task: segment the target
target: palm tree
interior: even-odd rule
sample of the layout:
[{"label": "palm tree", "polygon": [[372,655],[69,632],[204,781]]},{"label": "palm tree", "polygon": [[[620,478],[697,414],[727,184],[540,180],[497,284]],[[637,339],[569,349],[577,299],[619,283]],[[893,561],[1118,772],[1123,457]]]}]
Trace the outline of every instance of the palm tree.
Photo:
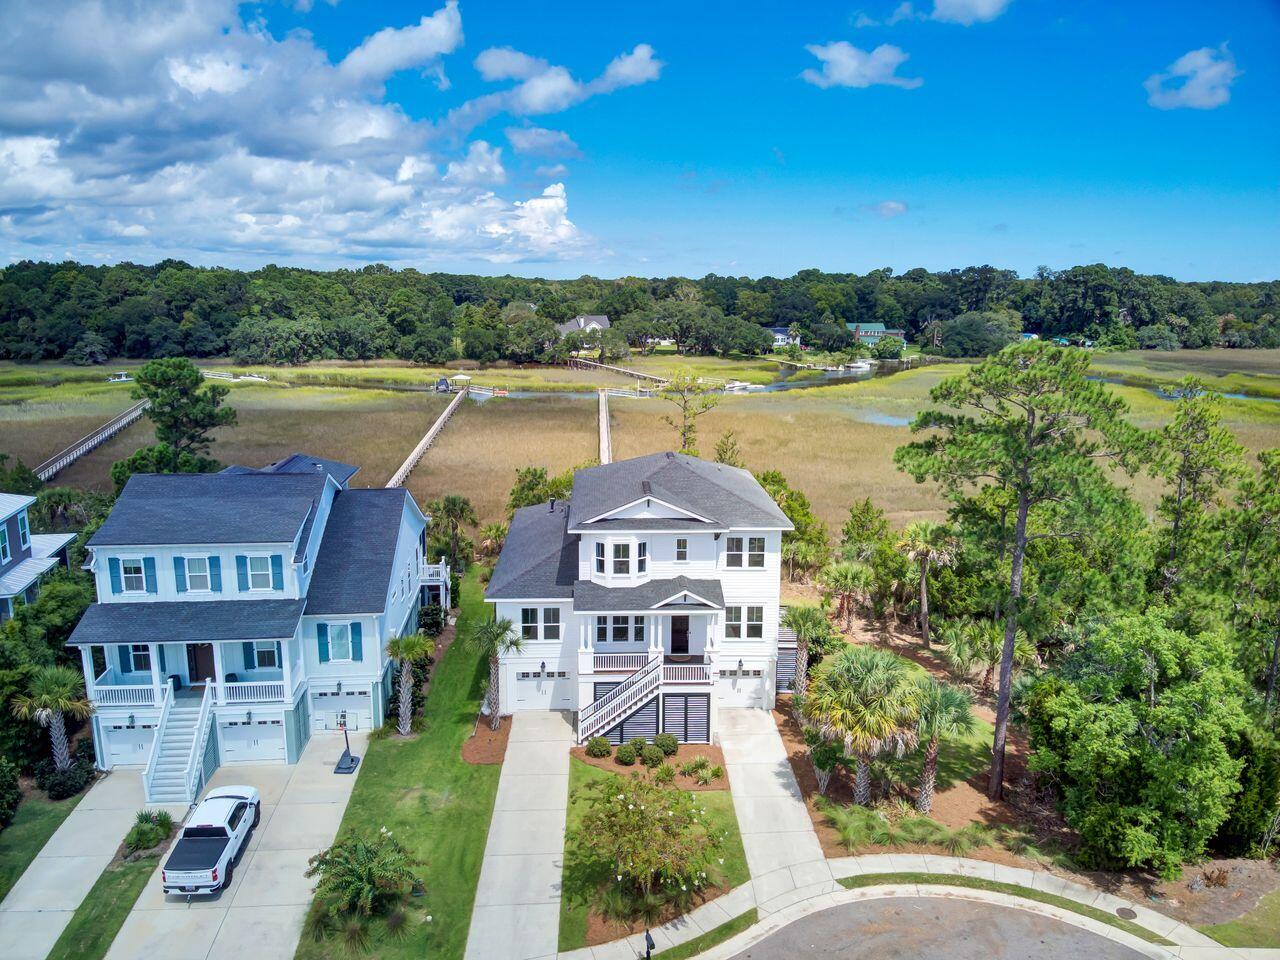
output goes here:
[{"label": "palm tree", "polygon": [[843,619],[846,629],[851,629],[854,610],[858,601],[869,594],[873,581],[873,572],[867,564],[858,561],[844,560],[828,564],[819,575],[819,579],[826,592],[836,600],[836,617]]},{"label": "palm tree", "polygon": [[489,660],[489,682],[487,694],[490,708],[491,729],[497,730],[500,724],[499,709],[500,700],[499,693],[499,657],[505,654],[520,651],[523,645],[522,639],[514,630],[511,619],[502,618],[482,623],[465,640],[479,650]]},{"label": "palm tree", "polygon": [[501,552],[508,532],[508,524],[500,522],[486,524],[479,532],[479,547],[482,554],[486,556],[494,556]]},{"label": "palm tree", "polygon": [[[1004,625],[990,620],[969,621],[966,629],[967,639],[975,663],[981,664],[984,669],[981,685],[982,692],[988,694],[992,692],[995,669],[1001,662],[1004,639]],[[1024,666],[1036,660],[1036,650],[1023,630],[1018,630],[1015,637],[1013,662],[1015,666]]]},{"label": "palm tree", "polygon": [[474,508],[470,501],[461,495],[448,494],[443,497],[429,502],[427,512],[434,521],[442,521],[447,525],[450,545],[450,561],[456,567],[461,568],[465,566],[460,555],[460,532],[462,525],[475,526],[478,522],[478,517]]},{"label": "palm tree", "polygon": [[12,702],[12,712],[21,720],[35,720],[39,725],[49,728],[55,768],[61,771],[72,766],[65,724],[65,714],[83,721],[93,714],[93,704],[84,697],[84,682],[80,672],[66,666],[46,666],[39,669],[30,679],[26,693],[15,696]]},{"label": "palm tree", "polygon": [[930,677],[919,680],[919,718],[917,726],[917,738],[926,744],[916,808],[922,814],[930,814],[935,790],[940,739],[958,737],[972,732],[977,724],[972,712],[970,696],[963,690],[953,685],[941,683]]},{"label": "palm tree", "polygon": [[810,646],[825,639],[830,633],[830,624],[826,614],[821,608],[810,605],[794,605],[788,607],[782,619],[782,625],[795,633],[797,642],[796,651],[795,679],[793,683],[793,690],[797,696],[802,697],[806,694],[808,683],[808,667]]},{"label": "palm tree", "polygon": [[810,722],[828,739],[844,742],[846,753],[852,754],[856,761],[854,802],[864,806],[871,803],[870,763],[878,755],[892,748],[898,756],[917,742],[916,725],[920,692],[909,663],[894,653],[878,648],[858,645],[848,647],[823,661],[816,671],[805,702],[805,712]]},{"label": "palm tree", "polygon": [[919,567],[919,620],[924,644],[927,648],[930,644],[928,602],[928,575],[930,567],[945,567],[954,562],[957,546],[955,538],[951,536],[943,525],[929,521],[919,521],[908,525],[896,547]]},{"label": "palm tree", "polygon": [[435,641],[420,631],[395,637],[388,641],[387,650],[388,656],[397,661],[399,670],[399,696],[397,730],[400,736],[408,736],[412,730],[412,704],[414,688],[414,664],[428,656],[434,650]]}]

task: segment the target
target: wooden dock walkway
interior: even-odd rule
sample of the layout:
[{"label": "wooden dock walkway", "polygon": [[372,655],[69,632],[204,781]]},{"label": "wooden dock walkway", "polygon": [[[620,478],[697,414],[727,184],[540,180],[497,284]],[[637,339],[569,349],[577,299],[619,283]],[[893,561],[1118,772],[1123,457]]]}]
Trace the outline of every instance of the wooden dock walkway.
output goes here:
[{"label": "wooden dock walkway", "polygon": [[599,409],[598,413],[599,427],[599,459],[601,464],[608,464],[612,462],[610,417],[609,408],[609,391],[603,388],[599,393]]},{"label": "wooden dock walkway", "polygon": [[640,372],[612,365],[600,363],[575,357],[568,360],[568,365],[572,368],[590,370],[602,370],[639,380],[645,380],[664,386],[669,380],[659,376]]},{"label": "wooden dock walkway", "polygon": [[448,405],[411,452],[386,485],[387,488],[402,487],[405,481],[430,447],[462,401],[469,393],[470,387],[464,386]]},{"label": "wooden dock walkway", "polygon": [[150,400],[141,400],[109,421],[92,433],[66,448],[34,469],[36,474],[42,481],[47,482],[76,461],[112,438],[142,417],[150,404]]}]

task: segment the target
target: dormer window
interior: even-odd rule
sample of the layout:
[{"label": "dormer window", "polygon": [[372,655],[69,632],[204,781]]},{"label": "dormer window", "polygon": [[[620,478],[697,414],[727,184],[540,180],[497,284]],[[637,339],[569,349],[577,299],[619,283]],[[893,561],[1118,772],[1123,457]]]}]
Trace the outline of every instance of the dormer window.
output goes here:
[{"label": "dormer window", "polygon": [[606,573],[606,550],[604,542],[596,542],[595,547],[595,573],[602,575]]},{"label": "dormer window", "polygon": [[642,541],[637,543],[637,554],[636,567],[638,575],[647,573],[647,561],[648,557],[647,542]]},{"label": "dormer window", "polygon": [[630,543],[615,543],[613,546],[613,566],[612,571],[614,575],[630,575]]}]

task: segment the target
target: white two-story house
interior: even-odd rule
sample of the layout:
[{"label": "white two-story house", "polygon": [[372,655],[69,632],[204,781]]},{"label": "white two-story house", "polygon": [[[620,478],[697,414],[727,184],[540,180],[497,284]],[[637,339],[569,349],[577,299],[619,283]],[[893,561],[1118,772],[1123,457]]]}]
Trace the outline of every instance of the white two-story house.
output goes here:
[{"label": "white two-story house", "polygon": [[417,613],[429,590],[447,603],[448,570],[425,562],[426,517],[403,489],[349,489],[355,467],[297,454],[260,470],[237,467],[207,475],[134,475],[107,519],[86,545],[98,595],[68,641],[81,652],[88,696],[96,708],[92,723],[98,766],[143,765],[148,801],[189,802],[219,764],[266,760],[294,763],[313,731],[381,725],[391,687],[387,640],[416,627]]},{"label": "white two-story house", "polygon": [[553,502],[517,510],[485,595],[499,618],[508,618],[522,637],[521,649],[501,658],[501,711],[551,709],[575,711],[578,740],[604,735],[614,742],[668,731],[684,742],[709,742],[714,735],[719,706],[772,708],[778,682],[781,536],[793,525],[748,471],[675,453],[661,453],[576,471],[570,502]]}]

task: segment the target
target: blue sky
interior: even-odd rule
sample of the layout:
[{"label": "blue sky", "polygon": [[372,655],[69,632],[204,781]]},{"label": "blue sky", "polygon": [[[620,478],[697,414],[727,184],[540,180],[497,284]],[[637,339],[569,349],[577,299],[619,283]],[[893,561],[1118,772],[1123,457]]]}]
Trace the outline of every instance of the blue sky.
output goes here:
[{"label": "blue sky", "polygon": [[335,3],[238,5],[230,0],[158,0],[141,10],[90,0],[5,10],[9,39],[0,39],[0,261],[29,257],[148,261],[169,255],[242,267],[271,262],[326,266],[376,261],[430,269],[546,275],[787,275],[806,267],[845,271],[993,264],[1021,271],[1100,261],[1187,279],[1247,280],[1280,277],[1280,3],[1183,3],[960,0],[779,6],[723,3]]}]

